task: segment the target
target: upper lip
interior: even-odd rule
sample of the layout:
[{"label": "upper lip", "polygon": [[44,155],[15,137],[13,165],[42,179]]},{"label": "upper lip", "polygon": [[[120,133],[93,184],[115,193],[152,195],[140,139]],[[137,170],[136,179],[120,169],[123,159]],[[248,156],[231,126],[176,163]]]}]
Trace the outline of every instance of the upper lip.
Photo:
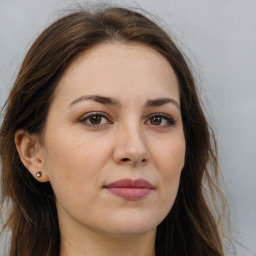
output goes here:
[{"label": "upper lip", "polygon": [[134,180],[130,179],[120,179],[122,180],[118,180],[104,186],[104,188],[146,188],[153,189],[154,187],[150,182],[144,179],[138,179]]}]

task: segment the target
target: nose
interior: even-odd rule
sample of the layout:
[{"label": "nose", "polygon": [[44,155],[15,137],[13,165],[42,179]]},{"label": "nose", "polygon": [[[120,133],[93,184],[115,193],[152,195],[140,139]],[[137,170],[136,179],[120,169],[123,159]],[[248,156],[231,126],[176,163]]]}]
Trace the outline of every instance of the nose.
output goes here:
[{"label": "nose", "polygon": [[145,136],[143,136],[143,132],[137,127],[138,128],[130,128],[130,130],[127,126],[125,129],[120,130],[115,142],[115,146],[113,154],[113,158],[116,163],[124,165],[129,165],[134,166],[138,165],[142,166],[147,164],[150,161],[151,157],[146,141]]}]

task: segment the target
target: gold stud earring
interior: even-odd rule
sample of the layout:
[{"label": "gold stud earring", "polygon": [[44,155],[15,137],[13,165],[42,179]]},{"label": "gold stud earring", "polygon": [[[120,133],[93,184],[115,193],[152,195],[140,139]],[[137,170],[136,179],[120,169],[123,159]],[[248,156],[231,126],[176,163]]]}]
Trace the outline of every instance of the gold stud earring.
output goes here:
[{"label": "gold stud earring", "polygon": [[38,178],[42,177],[42,173],[43,172],[39,171],[36,173],[36,177],[38,177]]}]

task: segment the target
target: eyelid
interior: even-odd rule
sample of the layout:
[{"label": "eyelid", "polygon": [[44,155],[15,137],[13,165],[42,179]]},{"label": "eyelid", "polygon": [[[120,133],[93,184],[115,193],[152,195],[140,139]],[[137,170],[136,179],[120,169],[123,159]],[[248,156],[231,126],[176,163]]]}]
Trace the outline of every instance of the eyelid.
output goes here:
[{"label": "eyelid", "polygon": [[[110,121],[110,117],[106,113],[102,112],[94,111],[93,112],[89,112],[85,114],[80,118],[79,117],[79,122],[83,124],[85,126],[92,128],[100,128],[107,124],[111,124],[114,123]],[[158,113],[153,113],[147,116],[145,123],[148,125],[152,125],[152,126],[160,128],[164,128],[172,126],[176,124],[176,120],[171,116],[168,114],[167,114],[160,112],[156,112]],[[101,116],[99,117],[104,118],[108,121],[102,124],[89,124],[85,122],[91,118],[93,116]],[[159,117],[163,119],[168,123],[164,125],[162,125],[147,124],[148,121],[149,122],[152,117]]]},{"label": "eyelid", "polygon": [[[110,120],[109,116],[106,113],[102,112],[92,111],[94,112],[90,112],[85,114],[80,118],[79,117],[79,122],[83,123],[91,117],[93,116],[97,116],[97,115],[102,117],[106,119],[108,124],[113,123]],[[82,124],[88,127],[94,128],[98,128],[103,126],[107,123],[103,124],[96,125],[90,124]]]},{"label": "eyelid", "polygon": [[176,120],[171,116],[167,114],[161,112],[157,112],[157,113],[150,114],[147,118],[147,121],[145,122],[149,121],[150,118],[155,117],[159,117],[167,119],[167,121],[169,124],[164,126],[158,125],[153,125],[152,123],[152,126],[159,127],[161,128],[162,126],[162,128],[175,125],[176,124]]}]

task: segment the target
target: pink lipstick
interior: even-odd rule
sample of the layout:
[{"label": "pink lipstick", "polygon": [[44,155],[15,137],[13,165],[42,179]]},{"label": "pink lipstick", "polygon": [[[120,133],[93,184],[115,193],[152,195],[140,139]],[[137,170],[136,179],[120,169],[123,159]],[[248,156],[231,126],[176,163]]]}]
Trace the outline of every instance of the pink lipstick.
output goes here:
[{"label": "pink lipstick", "polygon": [[129,200],[137,200],[142,199],[148,195],[154,188],[153,185],[146,180],[142,179],[130,180],[132,179],[122,179],[109,184],[103,187],[106,189],[111,193],[115,195],[123,198]]}]

